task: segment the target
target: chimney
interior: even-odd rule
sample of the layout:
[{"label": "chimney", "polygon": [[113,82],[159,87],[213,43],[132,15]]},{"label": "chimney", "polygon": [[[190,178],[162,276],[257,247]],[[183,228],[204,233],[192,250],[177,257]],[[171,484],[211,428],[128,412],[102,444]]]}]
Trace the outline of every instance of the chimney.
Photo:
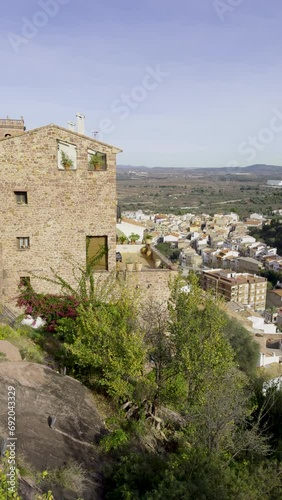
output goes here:
[{"label": "chimney", "polygon": [[80,134],[84,135],[85,131],[84,123],[85,117],[83,114],[79,113],[76,114],[77,120],[77,133]]},{"label": "chimney", "polygon": [[68,126],[69,130],[73,131],[74,133],[75,131],[75,123],[68,121]]}]

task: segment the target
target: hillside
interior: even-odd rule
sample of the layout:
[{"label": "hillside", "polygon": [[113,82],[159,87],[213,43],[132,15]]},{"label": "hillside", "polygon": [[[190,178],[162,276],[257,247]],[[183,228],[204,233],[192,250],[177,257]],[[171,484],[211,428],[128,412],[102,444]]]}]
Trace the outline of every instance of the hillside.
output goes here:
[{"label": "hillside", "polygon": [[273,190],[267,186],[267,179],[282,179],[282,167],[269,165],[252,165],[247,167],[201,168],[174,168],[118,166],[117,171],[117,188],[119,204],[122,210],[135,210],[139,208],[156,212],[171,213],[187,212],[200,213],[209,211],[209,213],[237,211],[240,217],[246,217],[255,212],[260,213],[263,208],[266,215],[282,206],[282,190]]},{"label": "hillside", "polygon": [[[116,282],[115,293],[104,298],[102,289],[84,286],[76,293],[79,305],[75,311],[64,308],[72,296],[38,294],[27,282],[19,298],[23,305],[45,319],[45,327],[37,331],[21,326],[13,328],[1,325],[0,332],[1,343],[0,383],[1,447],[3,456],[3,438],[7,437],[7,391],[16,391],[16,444],[20,499],[25,500],[153,500],[170,499],[197,500],[201,499],[256,500],[278,500],[282,495],[281,468],[281,391],[263,396],[262,385],[267,376],[256,370],[258,348],[243,327],[228,319],[220,303],[201,290],[196,275],[192,274],[186,279],[180,276],[171,283],[171,294],[168,308],[151,297],[145,302]],[[14,498],[7,491],[9,455],[1,458],[0,475],[0,500]],[[26,361],[21,361],[7,343],[15,344]],[[77,380],[56,371],[63,364]],[[32,362],[30,358],[40,356],[43,363],[50,362],[50,367]],[[54,491],[52,496],[42,495],[49,490]],[[51,315],[49,308],[51,298],[53,307]],[[9,362],[9,356],[19,360]],[[188,284],[190,293],[184,291]]]},{"label": "hillside", "polygon": [[120,172],[136,171],[139,172],[140,170],[146,172],[161,172],[166,173],[168,170],[178,172],[185,170],[191,171],[199,173],[209,173],[214,172],[230,174],[235,173],[246,173],[261,174],[267,176],[271,174],[278,175],[282,175],[282,166],[269,165],[261,164],[255,164],[250,166],[242,167],[205,167],[201,168],[197,167],[182,167],[184,168],[176,167],[151,167],[141,166],[121,165],[117,165],[117,171]]}]

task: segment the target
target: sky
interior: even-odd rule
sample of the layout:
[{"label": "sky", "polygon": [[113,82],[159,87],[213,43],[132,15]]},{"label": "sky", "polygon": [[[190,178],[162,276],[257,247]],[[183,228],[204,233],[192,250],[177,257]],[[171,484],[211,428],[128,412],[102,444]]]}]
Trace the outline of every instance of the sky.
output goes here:
[{"label": "sky", "polygon": [[282,64],[282,0],[144,0],[137,2],[130,0],[10,0],[1,4],[0,31],[1,91],[0,104],[0,117],[18,118],[23,115],[28,130],[52,123],[66,127],[68,121],[75,122],[77,111],[85,115],[86,134],[93,136],[94,131],[98,131],[98,139],[123,149],[117,160],[119,164],[171,167],[218,167],[238,165],[244,166],[256,163],[282,165],[282,88],[281,84]]}]

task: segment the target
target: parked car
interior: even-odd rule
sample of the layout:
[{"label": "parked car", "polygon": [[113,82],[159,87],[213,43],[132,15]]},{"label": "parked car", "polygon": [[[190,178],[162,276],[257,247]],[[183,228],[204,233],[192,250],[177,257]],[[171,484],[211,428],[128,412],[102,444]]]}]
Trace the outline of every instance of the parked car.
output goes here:
[{"label": "parked car", "polygon": [[120,252],[116,252],[116,262],[122,262],[122,256]]}]

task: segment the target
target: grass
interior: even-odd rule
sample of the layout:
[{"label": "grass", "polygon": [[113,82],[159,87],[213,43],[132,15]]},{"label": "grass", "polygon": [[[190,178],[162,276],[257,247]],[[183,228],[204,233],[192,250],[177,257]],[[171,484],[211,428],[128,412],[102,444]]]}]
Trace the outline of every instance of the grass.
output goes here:
[{"label": "grass", "polygon": [[46,476],[46,480],[52,485],[58,485],[62,487],[70,490],[81,496],[87,487],[88,482],[86,472],[82,465],[72,460],[65,465],[56,469],[50,470]]},{"label": "grass", "polygon": [[17,468],[21,477],[32,480],[30,481],[41,488],[45,484],[52,486],[50,487],[57,485],[63,488],[73,491],[76,495],[81,496],[87,487],[88,483],[86,471],[81,465],[72,460],[71,460],[63,466],[55,469],[50,469],[39,473],[28,461],[23,453],[17,453]]},{"label": "grass", "polygon": [[6,325],[0,325],[0,340],[6,340],[18,348],[23,360],[36,363],[44,363],[44,353],[42,349],[37,345],[33,341],[30,337],[31,334],[27,328],[23,327],[16,330]]},{"label": "grass", "polygon": [[38,474],[35,469],[28,461],[23,453],[19,452],[18,451],[16,458],[16,460],[17,468],[22,478],[27,478],[31,479],[35,482],[33,483],[37,482],[37,478]]}]

